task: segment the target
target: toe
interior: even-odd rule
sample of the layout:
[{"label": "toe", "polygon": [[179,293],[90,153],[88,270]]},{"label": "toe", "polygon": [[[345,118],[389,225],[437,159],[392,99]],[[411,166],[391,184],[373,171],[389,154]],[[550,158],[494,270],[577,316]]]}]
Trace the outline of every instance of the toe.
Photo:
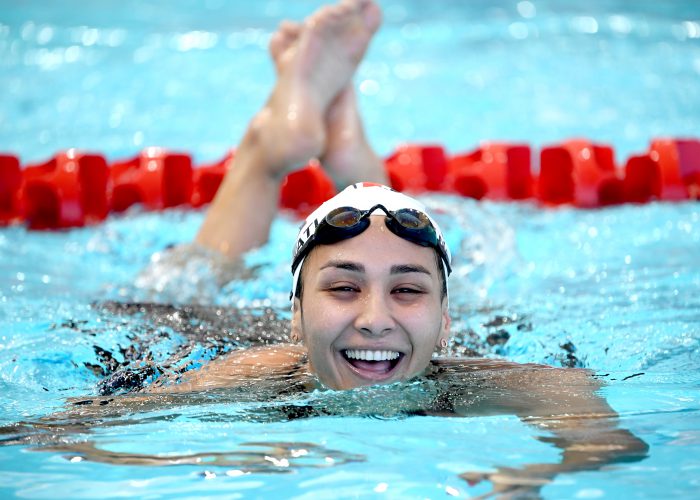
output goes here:
[{"label": "toe", "polygon": [[271,37],[268,45],[270,54],[272,55],[273,59],[277,59],[281,53],[284,49],[284,35],[280,31],[276,31]]},{"label": "toe", "polygon": [[337,5],[338,13],[343,16],[348,16],[358,12],[357,6],[355,4],[352,0],[345,0]]},{"label": "toe", "polygon": [[310,27],[315,27],[319,26],[323,24],[332,16],[333,10],[333,6],[323,6],[315,12],[308,18],[307,17],[307,22]]},{"label": "toe", "polygon": [[287,20],[280,23],[279,30],[284,36],[289,37],[297,37],[300,33],[302,29],[302,25],[299,23]]},{"label": "toe", "polygon": [[371,32],[375,32],[378,28],[381,23],[381,17],[382,19],[381,11],[378,5],[372,1],[368,0],[369,1],[363,2],[362,11],[361,11],[364,23],[367,28]]}]

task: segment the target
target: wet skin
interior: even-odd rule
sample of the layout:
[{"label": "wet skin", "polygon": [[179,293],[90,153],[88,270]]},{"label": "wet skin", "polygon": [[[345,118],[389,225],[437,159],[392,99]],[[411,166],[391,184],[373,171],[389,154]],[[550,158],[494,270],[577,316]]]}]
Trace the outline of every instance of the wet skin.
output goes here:
[{"label": "wet skin", "polygon": [[441,340],[448,338],[450,323],[446,299],[441,298],[441,285],[434,250],[411,243],[395,235],[386,228],[383,215],[371,216],[371,226],[358,236],[334,244],[315,247],[304,264],[303,273],[304,292],[301,300],[295,299],[292,332],[297,333],[307,347],[310,368],[324,385],[334,389],[344,389],[409,379],[424,372]]}]

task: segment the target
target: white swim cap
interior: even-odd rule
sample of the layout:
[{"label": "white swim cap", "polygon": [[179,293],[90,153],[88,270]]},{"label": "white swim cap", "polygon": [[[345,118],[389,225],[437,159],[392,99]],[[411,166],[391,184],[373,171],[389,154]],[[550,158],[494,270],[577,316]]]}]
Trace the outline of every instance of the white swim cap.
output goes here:
[{"label": "white swim cap", "polygon": [[[316,231],[329,214],[337,209],[348,207],[363,212],[379,206],[393,213],[404,210],[418,212],[421,218],[425,218],[426,226],[418,229],[406,228],[397,223],[392,227],[387,226],[398,236],[423,246],[429,246],[435,249],[440,257],[443,265],[445,280],[451,271],[451,255],[438,224],[427,213],[424,205],[417,200],[383,185],[374,183],[358,183],[349,186],[332,198],[326,201],[307,217],[301,227],[293,250],[292,261],[293,284],[292,298],[296,293],[303,263],[306,256],[315,245],[323,242],[316,241]],[[338,238],[338,240],[355,236],[365,228],[353,232],[347,231],[350,235]]]}]

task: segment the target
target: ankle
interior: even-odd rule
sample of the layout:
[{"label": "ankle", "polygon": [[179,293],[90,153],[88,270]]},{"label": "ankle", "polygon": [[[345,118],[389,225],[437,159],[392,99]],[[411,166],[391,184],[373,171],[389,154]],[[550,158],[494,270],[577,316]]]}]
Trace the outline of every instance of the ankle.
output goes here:
[{"label": "ankle", "polygon": [[321,163],[333,180],[337,188],[341,189],[348,185],[358,182],[375,182],[383,184],[388,183],[383,161],[367,143],[354,143],[338,149],[329,149],[321,159]]},{"label": "ankle", "polygon": [[290,109],[276,110],[266,105],[251,122],[250,126],[241,144],[240,153],[251,155],[256,158],[256,164],[262,166],[262,172],[273,180],[280,181],[290,172],[306,164],[309,160],[318,156],[322,150],[325,139],[325,133],[320,122],[315,124],[313,120],[297,119],[292,115],[295,111]]}]

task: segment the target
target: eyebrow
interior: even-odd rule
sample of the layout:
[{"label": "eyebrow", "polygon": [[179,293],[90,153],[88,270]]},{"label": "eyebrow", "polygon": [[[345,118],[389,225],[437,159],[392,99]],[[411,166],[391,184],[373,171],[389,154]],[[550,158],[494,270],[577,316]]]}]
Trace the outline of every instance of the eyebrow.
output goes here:
[{"label": "eyebrow", "polygon": [[330,268],[334,268],[338,269],[347,270],[352,272],[365,273],[365,266],[361,264],[350,261],[340,261],[334,260],[328,262],[320,268],[322,270]]},{"label": "eyebrow", "polygon": [[[359,273],[364,273],[366,270],[364,265],[362,264],[351,261],[340,261],[334,260],[328,262],[320,268],[322,270],[332,268],[344,270]],[[414,264],[402,264],[398,265],[393,265],[390,269],[390,275],[396,275],[412,273],[421,273],[429,276],[433,275],[428,269],[420,265]]]},{"label": "eyebrow", "polygon": [[403,274],[412,273],[421,273],[426,274],[430,276],[431,272],[426,268],[420,265],[412,264],[405,264],[401,265],[395,265],[391,267],[390,272],[391,275]]}]

